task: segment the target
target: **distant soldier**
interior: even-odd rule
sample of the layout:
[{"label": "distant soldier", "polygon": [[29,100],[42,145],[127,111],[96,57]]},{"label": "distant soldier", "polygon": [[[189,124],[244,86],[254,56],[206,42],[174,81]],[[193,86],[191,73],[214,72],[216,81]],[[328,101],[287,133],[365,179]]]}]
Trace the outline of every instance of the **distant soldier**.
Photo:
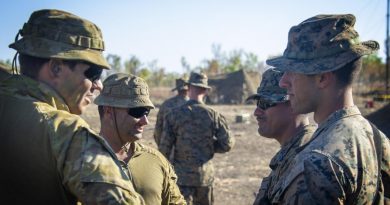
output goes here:
[{"label": "distant soldier", "polygon": [[168,99],[160,106],[159,111],[157,115],[156,124],[154,134],[154,138],[157,145],[158,145],[160,140],[163,127],[164,116],[173,108],[181,105],[187,102],[189,98],[188,97],[188,80],[183,78],[178,78],[180,79],[176,79],[176,87],[172,89],[172,92],[176,90],[177,90],[177,95],[169,99]]},{"label": "distant soldier", "polygon": [[287,90],[279,87],[279,81],[283,73],[274,69],[269,69],[264,72],[262,80],[256,94],[251,96],[246,100],[257,100],[257,107],[255,110],[254,115],[258,122],[258,133],[262,136],[268,138],[272,138],[278,141],[282,148],[278,152],[272,159],[269,165],[272,170],[268,177],[263,178],[260,188],[255,200],[254,205],[267,204],[271,204],[275,201],[274,197],[281,188],[285,176],[289,174],[289,166],[294,159],[295,156],[300,150],[311,138],[316,128],[316,126],[309,124],[308,116],[305,114],[297,114],[293,113],[288,99]]},{"label": "distant soldier", "polygon": [[280,86],[287,89],[293,111],[302,114],[314,111],[314,119],[319,125],[311,140],[306,144],[296,156],[287,170],[288,174],[281,180],[283,183],[275,194],[272,203],[279,204],[384,204],[384,198],[390,196],[390,143],[384,134],[371,125],[361,114],[358,108],[353,102],[352,83],[357,77],[362,65],[362,56],[373,53],[379,49],[379,44],[375,41],[360,42],[358,33],[354,30],[355,16],[348,14],[343,15],[319,15],[308,19],[290,29],[287,48],[282,56],[267,60],[267,63],[285,72],[280,81]]},{"label": "distant soldier", "polygon": [[189,96],[190,100],[184,104],[171,110],[166,116],[159,146],[159,150],[168,158],[174,145],[175,146],[173,158],[172,159],[175,170],[178,176],[178,183],[181,191],[189,205],[196,204],[208,205],[213,203],[213,192],[214,170],[212,159],[215,153],[222,153],[227,152],[234,146],[234,138],[230,134],[228,126],[224,116],[204,104],[203,99],[209,87],[207,81],[207,77],[205,74],[191,73],[189,81]]},{"label": "distant soldier", "polygon": [[166,158],[157,150],[139,143],[137,141],[142,138],[143,129],[149,122],[147,118],[149,111],[155,107],[150,100],[148,87],[146,83],[143,79],[130,74],[117,73],[110,76],[103,83],[104,87],[103,92],[94,100],[98,107],[101,124],[101,134],[107,141],[115,152],[122,165],[131,177],[134,185],[137,192],[141,194],[148,205],[154,205],[161,204],[165,205],[182,204],[186,203],[176,183],[177,177],[172,167]]},{"label": "distant soldier", "polygon": [[19,53],[19,59],[21,75],[15,75],[0,82],[0,154],[2,161],[2,167],[0,171],[0,199],[3,204],[74,204],[78,201],[84,204],[143,204],[141,196],[136,193],[128,177],[124,174],[116,160],[116,155],[106,143],[104,139],[91,130],[86,122],[79,116],[91,102],[94,91],[103,89],[100,78],[103,69],[110,69],[102,53],[104,46],[100,29],[93,23],[67,12],[58,10],[40,10],[32,13],[28,21],[18,33],[22,38],[9,45]]}]

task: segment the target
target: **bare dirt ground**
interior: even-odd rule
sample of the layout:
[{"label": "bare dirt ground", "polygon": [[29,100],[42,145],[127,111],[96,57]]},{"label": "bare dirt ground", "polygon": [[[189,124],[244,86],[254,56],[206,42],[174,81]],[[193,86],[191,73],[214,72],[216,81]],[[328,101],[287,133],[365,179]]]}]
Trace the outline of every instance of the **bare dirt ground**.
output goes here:
[{"label": "bare dirt ground", "polygon": [[[257,123],[255,118],[253,117],[254,105],[213,105],[212,107],[224,115],[227,119],[232,133],[236,139],[235,147],[229,152],[225,154],[216,154],[213,160],[215,165],[216,174],[215,181],[214,199],[216,205],[243,205],[252,204],[256,193],[263,177],[267,176],[270,171],[268,164],[272,157],[279,150],[279,144],[274,140],[265,138],[258,135],[257,130]],[[141,143],[156,147],[153,138],[153,132],[158,108],[151,112],[149,119],[150,123],[145,130]],[[83,117],[94,129],[99,131],[100,125],[96,105],[91,105]],[[245,113],[250,115],[248,123],[236,123],[236,116]],[[366,114],[374,111],[375,109],[368,110],[364,109],[363,100],[358,100],[363,113]],[[160,103],[163,99],[159,98],[152,99],[156,104]]]}]

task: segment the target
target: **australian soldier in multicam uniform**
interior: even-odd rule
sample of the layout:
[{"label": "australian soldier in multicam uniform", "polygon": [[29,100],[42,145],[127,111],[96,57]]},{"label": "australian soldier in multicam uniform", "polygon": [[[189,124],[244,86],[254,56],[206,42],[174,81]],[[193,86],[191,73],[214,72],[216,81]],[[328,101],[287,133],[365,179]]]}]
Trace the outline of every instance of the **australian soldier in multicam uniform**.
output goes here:
[{"label": "australian soldier in multicam uniform", "polygon": [[157,115],[156,123],[154,133],[154,138],[157,145],[158,145],[161,137],[161,135],[163,128],[164,117],[172,108],[177,107],[187,102],[189,98],[188,97],[188,87],[187,82],[188,84],[188,79],[182,78],[178,78],[180,79],[176,79],[176,87],[172,89],[172,92],[176,90],[177,90],[177,95],[167,100],[160,106],[159,111]]},{"label": "australian soldier in multicam uniform", "polygon": [[0,172],[0,199],[3,204],[74,204],[78,201],[84,204],[144,204],[141,196],[136,193],[129,179],[121,169],[119,164],[114,159],[116,155],[106,143],[104,139],[91,130],[86,122],[78,116],[90,102],[94,91],[103,89],[99,79],[103,68],[108,70],[109,66],[102,54],[104,47],[101,32],[95,24],[70,13],[58,10],[40,10],[32,13],[29,20],[18,33],[21,37],[9,46],[18,52],[21,75],[16,74],[0,81],[0,127],[1,133],[0,154],[3,166]]},{"label": "australian soldier in multicam uniform", "polygon": [[267,60],[267,63],[285,72],[279,83],[281,87],[286,88],[292,108],[295,113],[303,113],[314,112],[314,119],[318,124],[318,128],[313,135],[312,139],[301,148],[289,167],[288,174],[282,178],[280,187],[275,194],[271,203],[278,204],[383,204],[389,195],[390,177],[390,143],[384,134],[371,125],[362,115],[353,101],[352,88],[352,83],[361,68],[362,56],[370,54],[379,49],[379,44],[374,41],[359,42],[358,33],[354,30],[355,16],[347,14],[345,15],[319,15],[308,19],[290,29],[287,48],[282,56]]},{"label": "australian soldier in multicam uniform", "polygon": [[211,160],[215,153],[223,153],[228,151],[234,146],[234,138],[230,134],[226,119],[222,115],[203,103],[203,98],[210,87],[207,84],[207,75],[198,73],[191,73],[189,81],[189,94],[190,100],[183,105],[172,109],[166,116],[164,122],[164,127],[159,146],[159,150],[168,158],[174,145],[175,147],[172,162],[178,177],[178,182],[180,189],[188,204],[200,204],[205,205],[213,203],[213,192],[214,168]]},{"label": "australian soldier in multicam uniform", "polygon": [[272,138],[277,140],[281,146],[280,150],[272,159],[269,166],[272,170],[268,177],[265,177],[262,182],[254,203],[255,205],[266,204],[270,204],[283,183],[282,179],[289,174],[289,166],[298,152],[299,154],[299,149],[309,141],[317,126],[309,124],[308,116],[305,114],[297,114],[293,113],[288,99],[287,90],[279,87],[279,81],[283,73],[272,68],[265,71],[263,74],[262,80],[256,94],[251,96],[246,100],[257,100],[257,107],[254,114],[258,122],[258,131],[261,136],[268,138]]},{"label": "australian soldier in multicam uniform", "polygon": [[101,123],[101,130],[100,134],[105,138],[118,157],[125,172],[130,176],[135,188],[137,192],[141,194],[148,205],[155,205],[159,204],[168,205],[184,205],[185,201],[176,183],[177,177],[172,167],[166,158],[159,152],[155,149],[141,144],[137,142],[142,136],[144,127],[149,123],[147,116],[150,110],[155,107],[149,98],[149,90],[147,84],[143,79],[130,74],[117,73],[110,76],[103,82],[104,88],[100,95],[94,100],[98,107]]}]

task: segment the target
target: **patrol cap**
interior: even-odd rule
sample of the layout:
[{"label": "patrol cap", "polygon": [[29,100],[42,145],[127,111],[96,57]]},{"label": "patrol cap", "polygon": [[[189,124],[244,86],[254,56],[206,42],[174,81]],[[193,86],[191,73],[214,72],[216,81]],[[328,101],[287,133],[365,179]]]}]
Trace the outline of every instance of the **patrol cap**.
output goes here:
[{"label": "patrol cap", "polygon": [[179,90],[177,91],[184,90],[188,90],[188,80],[184,78],[178,78],[177,80],[176,78],[175,85],[176,83],[175,89],[174,87],[171,91]]},{"label": "patrol cap", "polygon": [[274,68],[271,68],[266,70],[263,74],[262,79],[260,85],[257,90],[257,93],[248,97],[246,100],[252,100],[254,99],[259,100],[263,100],[275,103],[285,102],[288,101],[287,89],[286,89],[279,87],[279,82],[283,74],[284,73]]},{"label": "patrol cap", "polygon": [[198,87],[207,88],[205,89],[209,89],[212,88],[208,86],[208,80],[207,76],[203,73],[201,73],[191,72],[188,84]]},{"label": "patrol cap", "polygon": [[[104,47],[101,30],[96,25],[89,21],[81,18],[73,14],[64,11],[51,9],[46,9],[44,10],[39,10],[32,13],[28,21],[18,33],[17,37],[14,43],[10,44],[9,47],[14,49],[20,53],[36,57],[45,58],[55,58],[69,60],[82,60],[99,66],[106,69],[109,69],[109,65],[102,54]],[[18,39],[19,33],[23,38]]]},{"label": "patrol cap", "polygon": [[290,29],[288,36],[288,43],[283,55],[272,59],[268,59],[266,63],[284,71],[288,71],[305,74],[318,74],[333,71],[338,69],[358,58],[364,55],[372,54],[379,49],[379,44],[375,41],[370,41],[360,42],[358,33],[354,28],[356,19],[354,15],[350,14],[343,14],[341,15],[318,15],[308,19]]},{"label": "patrol cap", "polygon": [[149,98],[149,91],[147,83],[141,78],[130,74],[121,73],[117,73],[111,75],[104,80],[103,85],[103,89],[101,93],[94,101],[95,104],[105,106],[124,108],[147,107],[153,109],[154,105]]}]

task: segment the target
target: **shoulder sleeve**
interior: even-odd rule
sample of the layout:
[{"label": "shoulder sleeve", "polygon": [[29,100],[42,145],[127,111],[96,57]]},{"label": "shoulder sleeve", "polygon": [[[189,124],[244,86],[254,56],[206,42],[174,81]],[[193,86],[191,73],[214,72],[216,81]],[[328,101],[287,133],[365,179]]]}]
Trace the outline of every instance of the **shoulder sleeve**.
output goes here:
[{"label": "shoulder sleeve", "polygon": [[163,185],[164,189],[162,195],[162,204],[165,205],[184,205],[187,203],[186,202],[180,191],[180,190],[177,184],[177,176],[172,166],[169,162],[162,154],[157,151],[156,152],[157,157],[161,160],[164,171],[164,183]]},{"label": "shoulder sleeve", "polygon": [[351,192],[352,188],[348,182],[342,167],[337,163],[321,153],[312,153],[309,158],[304,160],[301,165],[301,169],[294,174],[292,170],[293,175],[286,179],[284,185],[281,190],[280,196],[275,198],[275,200],[283,204],[324,204],[344,204],[346,197],[346,192]]},{"label": "shoulder sleeve", "polygon": [[233,146],[234,146],[235,140],[233,136],[231,134],[226,120],[225,117],[217,112],[215,112],[215,134],[216,140],[214,143],[214,148],[215,152],[220,153],[222,153],[230,151]]},{"label": "shoulder sleeve", "polygon": [[157,114],[156,122],[155,126],[154,135],[153,134],[156,143],[158,147],[160,141],[161,135],[161,133],[163,129],[163,124],[165,112],[164,105],[163,103],[160,108],[158,113]]},{"label": "shoulder sleeve", "polygon": [[54,128],[54,132],[51,139],[52,149],[54,155],[56,159],[58,172],[60,173],[64,186],[72,193],[83,203],[88,204],[144,204],[142,197],[136,192],[127,176],[118,163],[114,158],[113,153],[102,138],[96,135],[90,130],[84,120],[76,116],[56,116],[49,121]]},{"label": "shoulder sleeve", "polygon": [[161,153],[168,159],[171,152],[171,150],[175,142],[175,137],[176,137],[173,130],[173,127],[171,118],[173,117],[172,112],[170,112],[166,114],[164,118],[163,129],[161,134],[160,143],[158,144],[158,148]]},{"label": "shoulder sleeve", "polygon": [[386,199],[390,201],[390,139],[386,137],[383,133],[381,133],[382,141],[382,158],[381,169],[382,179],[382,183],[384,187],[384,195]]}]

